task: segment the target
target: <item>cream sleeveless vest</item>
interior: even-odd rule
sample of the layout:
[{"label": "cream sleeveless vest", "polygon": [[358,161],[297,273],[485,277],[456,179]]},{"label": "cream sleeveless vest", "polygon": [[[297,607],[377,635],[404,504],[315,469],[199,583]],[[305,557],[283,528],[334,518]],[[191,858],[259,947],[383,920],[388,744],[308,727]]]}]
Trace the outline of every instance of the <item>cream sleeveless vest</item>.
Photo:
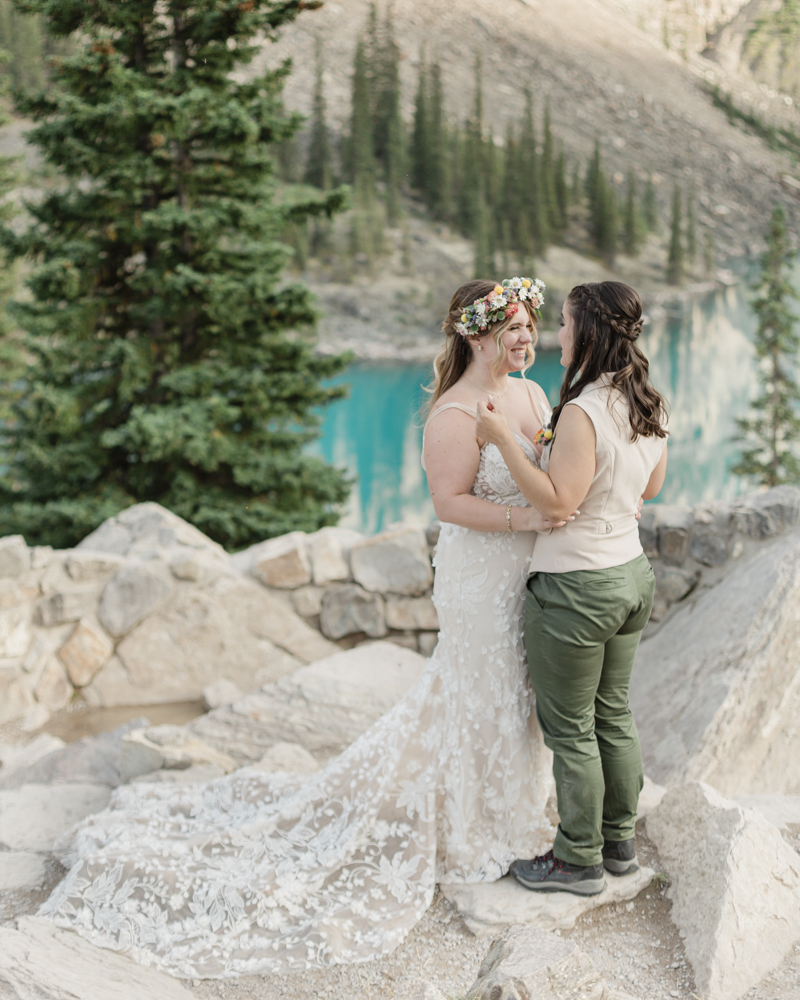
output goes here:
[{"label": "cream sleeveless vest", "polygon": [[[642,553],[635,514],[638,502],[666,446],[666,438],[641,436],[634,442],[631,438],[627,401],[611,386],[611,375],[607,374],[585,388],[579,397],[567,404],[580,406],[592,420],[596,434],[596,472],[588,493],[580,506],[580,514],[575,521],[536,537],[529,572],[557,573],[593,569],[604,569],[627,563]],[[548,471],[551,444],[547,446],[541,458],[541,469]]]}]

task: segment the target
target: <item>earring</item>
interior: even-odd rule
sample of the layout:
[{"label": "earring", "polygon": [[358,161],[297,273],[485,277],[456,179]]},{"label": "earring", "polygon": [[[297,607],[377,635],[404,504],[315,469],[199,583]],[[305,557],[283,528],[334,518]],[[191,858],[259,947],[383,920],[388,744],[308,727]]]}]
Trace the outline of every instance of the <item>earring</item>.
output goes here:
[{"label": "earring", "polygon": [[478,350],[482,350],[482,345],[478,344],[477,347]]}]

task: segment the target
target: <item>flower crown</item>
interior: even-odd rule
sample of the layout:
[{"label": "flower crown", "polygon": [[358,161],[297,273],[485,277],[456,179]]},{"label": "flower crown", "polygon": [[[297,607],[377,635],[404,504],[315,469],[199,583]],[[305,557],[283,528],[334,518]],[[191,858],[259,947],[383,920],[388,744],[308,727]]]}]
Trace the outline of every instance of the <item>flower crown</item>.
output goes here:
[{"label": "flower crown", "polygon": [[536,311],[544,304],[545,283],[537,279],[515,277],[510,279],[505,279],[486,296],[472,303],[464,309],[460,322],[455,324],[456,332],[465,337],[481,335],[494,323],[509,318],[517,312],[519,302],[529,301]]}]

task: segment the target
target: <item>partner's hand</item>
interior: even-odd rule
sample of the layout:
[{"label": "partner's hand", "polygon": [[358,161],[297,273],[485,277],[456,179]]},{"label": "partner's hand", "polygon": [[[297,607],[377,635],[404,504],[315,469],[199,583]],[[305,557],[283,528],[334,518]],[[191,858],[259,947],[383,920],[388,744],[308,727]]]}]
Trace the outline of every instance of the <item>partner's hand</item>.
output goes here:
[{"label": "partner's hand", "polygon": [[478,402],[476,408],[477,414],[475,424],[477,437],[482,440],[500,446],[513,439],[505,414],[499,403],[490,396],[488,403]]},{"label": "partner's hand", "polygon": [[640,520],[644,501],[643,497],[640,497],[638,502],[637,509],[635,516],[636,520]]},{"label": "partner's hand", "polygon": [[519,518],[520,527],[516,530],[527,530],[541,532],[546,532],[552,529],[563,527],[569,521],[574,521],[580,512],[576,511],[569,517],[565,520],[559,521],[553,521],[546,518],[534,508],[517,508],[517,512],[515,519]]}]

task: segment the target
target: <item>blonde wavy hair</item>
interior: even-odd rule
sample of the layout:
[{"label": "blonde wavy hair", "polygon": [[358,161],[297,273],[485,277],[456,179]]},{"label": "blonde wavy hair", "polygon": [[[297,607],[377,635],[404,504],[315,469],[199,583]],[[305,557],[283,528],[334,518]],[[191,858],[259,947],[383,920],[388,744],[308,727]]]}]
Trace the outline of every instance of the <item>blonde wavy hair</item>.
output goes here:
[{"label": "blonde wavy hair", "polygon": [[[439,398],[462,377],[473,359],[473,353],[465,337],[458,333],[456,328],[465,307],[488,295],[499,282],[477,279],[463,284],[454,294],[446,317],[441,326],[447,340],[433,361],[433,378],[430,384],[423,389],[429,394],[424,413],[429,413]],[[499,354],[492,366],[493,375],[499,375],[508,354],[502,342],[502,336],[514,320],[512,316],[502,321],[491,325],[484,334],[468,338],[479,341],[489,337],[493,337]],[[534,349],[538,339],[536,314],[528,302],[520,303],[526,308],[533,324],[534,334],[532,342],[527,346],[525,366],[522,371],[523,378],[535,361]]]}]

